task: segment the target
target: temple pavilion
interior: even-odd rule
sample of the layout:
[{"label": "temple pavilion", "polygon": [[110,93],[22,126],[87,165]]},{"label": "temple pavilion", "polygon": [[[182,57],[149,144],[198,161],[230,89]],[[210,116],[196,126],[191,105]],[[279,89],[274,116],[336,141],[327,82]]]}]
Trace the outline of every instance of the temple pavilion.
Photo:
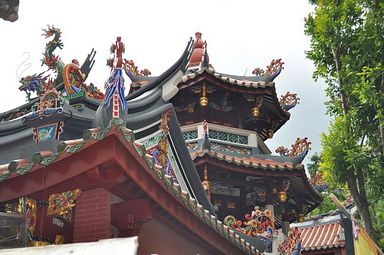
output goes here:
[{"label": "temple pavilion", "polygon": [[291,148],[278,147],[274,156],[265,143],[290,119],[290,110],[299,103],[299,98],[293,92],[277,97],[274,80],[283,71],[284,63],[279,59],[273,60],[265,70],[256,67],[252,76],[241,76],[217,72],[209,58],[207,45],[199,32],[187,44],[179,59],[159,76],[152,76],[148,69],[139,69],[126,53],[122,38],[118,37],[110,48],[111,56],[107,63],[111,70],[103,92],[87,79],[96,59],[96,52],[92,50],[81,65],[75,58],[71,63],[63,63],[57,53],[62,46],[60,30],[50,26],[43,31],[48,41],[41,61],[50,71],[21,78],[19,89],[27,94],[27,103],[0,115],[0,239],[8,238],[0,247],[15,247],[90,242],[111,238],[137,236],[139,246],[136,254],[300,254],[301,246],[300,229],[290,227],[290,223],[303,221],[305,215],[321,203],[323,197],[309,184],[302,161],[310,148],[308,138],[297,138]]}]

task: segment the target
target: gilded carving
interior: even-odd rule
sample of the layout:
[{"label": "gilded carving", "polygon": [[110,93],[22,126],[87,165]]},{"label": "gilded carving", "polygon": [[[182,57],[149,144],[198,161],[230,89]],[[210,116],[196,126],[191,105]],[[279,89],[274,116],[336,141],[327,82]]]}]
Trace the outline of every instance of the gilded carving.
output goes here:
[{"label": "gilded carving", "polygon": [[75,202],[81,194],[81,190],[79,189],[75,189],[73,190],[60,193],[56,193],[49,195],[48,202],[48,208],[47,212],[48,216],[51,216],[60,217],[68,221],[69,222],[71,222],[72,214],[72,208],[76,205]]}]

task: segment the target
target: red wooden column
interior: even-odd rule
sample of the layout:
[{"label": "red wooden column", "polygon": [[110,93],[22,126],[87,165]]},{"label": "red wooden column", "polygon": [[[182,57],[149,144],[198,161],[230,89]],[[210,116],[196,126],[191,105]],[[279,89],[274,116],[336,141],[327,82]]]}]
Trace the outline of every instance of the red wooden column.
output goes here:
[{"label": "red wooden column", "polygon": [[111,219],[111,210],[112,194],[108,191],[102,188],[97,188],[91,190],[83,191],[81,195],[76,202],[76,205],[74,221],[74,229],[73,242],[86,242],[95,241],[111,237],[110,225]]}]

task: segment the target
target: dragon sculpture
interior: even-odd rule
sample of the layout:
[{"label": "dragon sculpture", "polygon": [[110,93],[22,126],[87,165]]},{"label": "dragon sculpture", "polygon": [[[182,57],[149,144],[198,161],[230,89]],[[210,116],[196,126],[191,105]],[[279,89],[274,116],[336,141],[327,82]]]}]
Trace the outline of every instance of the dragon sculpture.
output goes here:
[{"label": "dragon sculpture", "polygon": [[27,100],[30,101],[32,92],[36,92],[39,97],[43,95],[45,92],[44,87],[48,76],[44,76],[44,72],[41,73],[28,76],[21,78],[19,82],[23,85],[19,86],[19,90],[22,91],[26,92],[27,96]]},{"label": "dragon sculpture", "polygon": [[57,88],[64,83],[65,90],[68,96],[82,91],[89,97],[100,99],[104,97],[103,93],[92,84],[88,86],[84,83],[86,78],[94,63],[95,52],[92,50],[80,69],[79,62],[75,59],[70,63],[66,65],[61,60],[59,56],[54,54],[54,52],[57,48],[62,49],[64,45],[61,39],[61,30],[53,26],[48,25],[47,29],[43,29],[43,35],[46,39],[51,38],[46,44],[41,61],[42,66],[47,66],[48,70],[40,73],[24,77],[20,80],[21,85],[19,89],[26,92],[28,101],[31,101],[31,92],[36,92],[37,96],[40,97],[44,94],[44,85],[47,79],[50,75],[47,71],[52,71],[55,75],[55,77],[52,81],[53,86]]},{"label": "dragon sculpture", "polygon": [[64,68],[64,64],[59,57],[59,56],[54,55],[53,53],[57,48],[62,49],[64,45],[61,39],[61,30],[52,26],[48,25],[48,29],[43,29],[43,35],[46,39],[52,37],[53,37],[53,39],[46,43],[46,45],[44,53],[43,52],[42,66],[45,65],[47,66],[49,70],[53,70],[56,74],[56,78],[54,82],[56,86],[57,85],[62,82],[62,75]]},{"label": "dragon sculpture", "polygon": [[146,68],[141,70],[139,70],[137,66],[135,64],[133,60],[126,60],[125,58],[124,62],[125,70],[126,73],[130,72],[135,75],[138,76],[147,77],[152,74],[151,73],[150,70]]}]

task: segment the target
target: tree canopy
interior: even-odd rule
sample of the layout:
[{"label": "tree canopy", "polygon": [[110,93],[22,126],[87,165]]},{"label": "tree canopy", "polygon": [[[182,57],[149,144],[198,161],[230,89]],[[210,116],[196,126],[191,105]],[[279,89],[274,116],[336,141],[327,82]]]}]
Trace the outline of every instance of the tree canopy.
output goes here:
[{"label": "tree canopy", "polygon": [[305,33],[310,37],[311,43],[307,56],[315,65],[314,79],[325,79],[327,85],[326,92],[329,99],[326,103],[327,113],[334,117],[327,133],[322,136],[322,148],[320,170],[328,173],[330,179],[335,183],[342,185],[346,184],[355,202],[367,232],[373,237],[383,236],[384,226],[378,224],[378,218],[377,211],[382,209],[384,185],[382,181],[384,177],[384,15],[384,1],[354,0],[312,0],[311,3],[315,5],[314,11],[307,16],[305,23]]}]

